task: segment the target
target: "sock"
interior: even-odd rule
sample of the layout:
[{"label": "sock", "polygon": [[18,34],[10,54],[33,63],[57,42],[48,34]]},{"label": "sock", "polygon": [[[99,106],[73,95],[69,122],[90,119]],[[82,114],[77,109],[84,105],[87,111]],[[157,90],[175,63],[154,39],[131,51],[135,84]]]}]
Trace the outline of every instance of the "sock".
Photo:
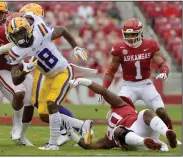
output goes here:
[{"label": "sock", "polygon": [[73,131],[72,131],[69,137],[78,144],[79,140],[80,142],[80,137]]},{"label": "sock", "polygon": [[61,113],[57,112],[53,114],[51,114],[49,115],[50,125],[50,137],[49,144],[52,144],[57,145],[57,140],[60,134],[61,119],[60,114]]},{"label": "sock", "polygon": [[25,108],[22,107],[21,109],[17,111],[13,110],[13,125],[16,129],[17,126],[17,128],[21,128],[22,124],[22,120],[23,110]]},{"label": "sock", "polygon": [[125,143],[128,145],[144,145],[144,138],[140,136],[133,132],[129,132],[126,136],[125,139]]},{"label": "sock", "polygon": [[29,126],[30,123],[31,125],[31,122],[27,123],[22,123],[21,136],[22,137],[24,137],[27,130]]},{"label": "sock", "polygon": [[74,118],[72,118],[63,114],[59,114],[61,115],[61,119],[67,124],[68,127],[69,125],[74,128],[78,128],[81,129],[84,122],[84,121]]},{"label": "sock", "polygon": [[153,130],[158,132],[162,135],[166,137],[166,132],[168,129],[164,122],[158,117],[156,116],[151,120],[150,125],[150,126]]},{"label": "sock", "polygon": [[[74,118],[74,117],[71,111],[70,111],[66,108],[61,105],[60,105],[58,109],[60,113],[68,116],[72,118]],[[73,128],[78,132],[79,130],[79,128]]]}]

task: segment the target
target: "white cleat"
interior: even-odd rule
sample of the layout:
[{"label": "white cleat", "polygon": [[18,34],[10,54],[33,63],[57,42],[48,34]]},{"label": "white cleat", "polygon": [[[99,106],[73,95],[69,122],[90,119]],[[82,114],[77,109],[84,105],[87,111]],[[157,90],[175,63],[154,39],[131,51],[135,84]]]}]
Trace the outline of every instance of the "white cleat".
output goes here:
[{"label": "white cleat", "polygon": [[24,137],[22,137],[18,140],[17,141],[18,143],[25,146],[34,146],[29,140]]},{"label": "white cleat", "polygon": [[91,132],[93,132],[92,129],[93,121],[91,120],[86,120],[83,125],[82,128],[82,135],[84,139],[85,144],[90,144],[92,140],[93,133]]},{"label": "white cleat", "polygon": [[70,141],[70,139],[68,135],[67,134],[65,135],[60,135],[57,140],[57,144],[60,146],[64,145],[65,144]]},{"label": "white cleat", "polygon": [[20,128],[16,128],[16,127],[12,129],[10,133],[10,135],[11,139],[15,141],[16,140],[20,139],[21,137],[21,129]]},{"label": "white cleat", "polygon": [[46,145],[42,147],[38,147],[39,150],[59,150],[59,146],[54,144],[48,144],[50,143],[46,144]]}]

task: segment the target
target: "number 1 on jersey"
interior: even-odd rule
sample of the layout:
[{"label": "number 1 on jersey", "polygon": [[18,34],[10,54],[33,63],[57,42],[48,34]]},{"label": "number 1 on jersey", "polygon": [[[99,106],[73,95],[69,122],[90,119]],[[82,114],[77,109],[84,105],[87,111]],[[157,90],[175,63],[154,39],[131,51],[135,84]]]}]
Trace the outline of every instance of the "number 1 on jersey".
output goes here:
[{"label": "number 1 on jersey", "polygon": [[141,61],[137,61],[135,62],[136,72],[136,79],[142,79],[141,71],[140,62]]}]

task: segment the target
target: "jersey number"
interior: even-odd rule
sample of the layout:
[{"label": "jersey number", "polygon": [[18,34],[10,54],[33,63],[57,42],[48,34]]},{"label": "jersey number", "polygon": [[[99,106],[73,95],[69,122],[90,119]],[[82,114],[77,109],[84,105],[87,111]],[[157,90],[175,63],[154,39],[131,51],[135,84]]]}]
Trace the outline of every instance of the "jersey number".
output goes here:
[{"label": "jersey number", "polygon": [[141,61],[137,61],[135,62],[136,72],[136,79],[142,79],[141,71],[140,62]]},{"label": "jersey number", "polygon": [[46,64],[44,65],[39,61],[38,60],[38,64],[46,73],[50,71],[50,69],[51,69],[57,64],[58,60],[51,52],[49,49],[46,48],[42,50],[38,55],[38,57]]}]

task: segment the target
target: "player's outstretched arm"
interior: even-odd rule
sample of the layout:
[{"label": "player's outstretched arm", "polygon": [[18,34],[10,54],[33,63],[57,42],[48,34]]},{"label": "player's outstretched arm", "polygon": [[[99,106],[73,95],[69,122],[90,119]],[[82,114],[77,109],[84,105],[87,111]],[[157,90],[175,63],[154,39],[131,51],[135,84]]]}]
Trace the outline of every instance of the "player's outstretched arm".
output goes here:
[{"label": "player's outstretched arm", "polygon": [[104,137],[100,139],[96,142],[93,142],[88,145],[87,146],[84,142],[84,140],[85,139],[81,138],[78,144],[79,146],[85,149],[96,149],[94,150],[101,149],[110,149],[114,147],[109,143],[109,142],[106,137]]},{"label": "player's outstretched arm", "polygon": [[94,92],[102,96],[103,96],[103,97],[111,106],[115,107],[119,107],[123,105],[124,103],[125,105],[125,103],[122,98],[121,98],[109,90],[108,90],[102,86],[88,79],[84,78],[77,78],[79,79],[69,81],[69,82],[72,87],[77,87],[75,86],[81,85],[86,86]]},{"label": "player's outstretched arm", "polygon": [[79,57],[84,60],[87,61],[87,51],[86,53],[85,49],[78,47],[78,46],[74,38],[71,34],[67,29],[68,28],[66,28],[62,26],[57,26],[59,27],[55,27],[53,32],[52,35],[51,40],[54,40],[63,36],[68,42],[69,42],[73,49],[73,54],[76,58],[77,60],[78,58]]},{"label": "player's outstretched arm", "polygon": [[0,47],[0,55],[4,53],[7,53],[9,49],[13,47],[14,45],[14,43],[10,42],[12,43],[9,43]]},{"label": "player's outstretched arm", "polygon": [[113,80],[114,76],[117,71],[120,64],[120,57],[116,56],[114,56],[113,55],[112,60],[104,76],[103,82],[103,86],[106,88],[108,88],[111,84]]},{"label": "player's outstretched arm", "polygon": [[77,44],[73,36],[69,33],[68,29],[62,26],[58,26],[54,28],[54,30],[52,34],[51,40],[54,40],[63,36],[70,44],[72,47],[73,48],[74,48],[78,45]]}]

